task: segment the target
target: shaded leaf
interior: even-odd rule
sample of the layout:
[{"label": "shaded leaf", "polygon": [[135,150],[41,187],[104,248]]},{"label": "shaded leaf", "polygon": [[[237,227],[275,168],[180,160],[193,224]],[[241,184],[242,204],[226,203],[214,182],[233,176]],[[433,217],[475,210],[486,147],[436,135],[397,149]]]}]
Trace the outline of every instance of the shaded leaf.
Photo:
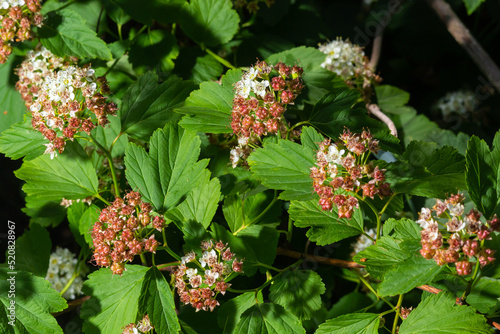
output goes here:
[{"label": "shaded leaf", "polygon": [[[13,55],[11,55],[4,64],[0,64],[0,133],[7,129],[9,129],[12,125],[23,121],[23,116],[26,112],[26,108],[20,93],[15,89],[15,85],[18,79],[14,73],[14,69],[18,64],[19,58],[17,58]],[[4,147],[0,148],[4,153]]]},{"label": "shaded leaf", "polygon": [[192,0],[189,4],[184,7],[184,12],[181,18],[181,26],[183,31],[192,39],[199,44],[209,46],[215,46],[229,42],[236,33],[239,27],[239,16],[236,11],[232,8],[232,3],[228,0]]},{"label": "shaded leaf", "polygon": [[449,293],[442,292],[436,295],[430,295],[417,306],[403,322],[400,327],[399,334],[434,333],[438,334],[442,333],[492,333],[492,329],[486,322],[486,318],[475,312],[474,308],[463,305],[456,305],[454,297]]},{"label": "shaded leaf", "polygon": [[15,242],[16,246],[15,263],[16,270],[23,270],[45,279],[47,273],[52,244],[48,231],[38,224],[31,224],[30,229],[25,231]]},{"label": "shaded leaf", "polygon": [[63,57],[72,56],[80,58],[97,58],[105,60],[112,60],[112,56],[110,51],[103,40],[97,37],[95,32],[87,26],[81,16],[71,9],[65,8],[49,14],[42,27],[38,30],[38,35],[43,46],[44,46],[57,56]]},{"label": "shaded leaf", "polygon": [[258,302],[263,304],[263,298],[262,293],[260,290],[257,294],[250,292],[244,293],[236,297],[231,299],[223,304],[220,308],[218,312],[217,319],[219,327],[222,328],[224,333],[232,333],[235,327],[240,320],[242,314],[248,309],[253,306]]},{"label": "shaded leaf", "polygon": [[23,188],[27,195],[42,198],[45,200],[80,199],[98,194],[98,180],[93,166],[89,158],[81,147],[76,143],[68,142],[63,153],[52,160],[49,155],[43,155],[29,161],[25,161],[19,170],[15,171],[15,175],[26,182]]},{"label": "shaded leaf", "polygon": [[361,210],[357,209],[351,219],[343,218],[339,220],[337,211],[335,207],[330,211],[323,211],[319,205],[317,199],[306,201],[292,201],[290,207],[289,212],[290,216],[294,221],[295,226],[305,228],[310,227],[307,233],[308,238],[319,245],[327,245],[344,239],[349,237],[358,235],[363,232],[363,216]]},{"label": "shaded leaf", "polygon": [[165,278],[157,268],[154,266],[147,271],[143,288],[143,292],[141,293],[140,308],[142,313],[148,314],[155,331],[159,333],[178,333],[180,330],[180,325],[177,316],[172,292]]},{"label": "shaded leaf", "polygon": [[[67,307],[67,303],[58,292],[50,287],[50,283],[43,278],[36,276],[24,271],[19,271],[13,275],[4,269],[0,267],[0,324],[6,324],[13,319],[15,326],[8,326],[6,333],[38,333],[45,334],[64,333],[55,318],[50,313],[60,312]],[[11,281],[12,277],[14,277],[16,289],[15,295],[15,299],[8,297]],[[6,316],[11,312],[6,308],[11,307],[11,299],[15,301],[15,317],[11,318]]]},{"label": "shaded leaf", "polygon": [[5,156],[14,159],[18,159],[24,157],[28,160],[34,159],[44,153],[46,148],[44,144],[48,143],[41,132],[33,130],[30,117],[26,117],[26,119],[22,122],[14,124],[8,129],[2,132],[0,136],[0,152],[5,154]]},{"label": "shaded leaf", "polygon": [[261,181],[266,186],[273,189],[286,190],[280,194],[279,198],[285,200],[293,200],[291,199],[306,200],[312,198],[312,180],[310,177],[310,169],[314,164],[314,156],[315,152],[310,148],[289,141],[279,140],[277,144],[271,143],[266,143],[263,148],[256,149],[247,160],[255,177]]},{"label": "shaded leaf", "polygon": [[176,112],[182,113],[187,115],[181,120],[180,124],[185,128],[193,131],[211,133],[233,133],[230,123],[230,118],[232,110],[232,102],[234,97],[233,84],[241,79],[242,70],[230,70],[227,74],[222,77],[222,85],[215,82],[202,82],[198,90],[192,92],[181,108],[176,109]]},{"label": "shaded leaf", "polygon": [[154,72],[149,72],[139,78],[137,82],[129,87],[123,99],[121,111],[122,132],[125,132],[135,138],[147,141],[151,135],[155,130],[163,127],[167,122],[176,120],[180,117],[172,110],[182,105],[189,94],[194,89],[194,85],[190,82],[182,80],[174,76],[169,76],[167,80],[161,84],[158,83],[158,77]]},{"label": "shaded leaf", "polygon": [[256,304],[242,314],[241,318],[234,331],[235,334],[244,333],[280,334],[283,333],[306,333],[298,318],[288,312],[280,305],[269,303],[265,303],[263,304]]},{"label": "shaded leaf", "polygon": [[88,280],[84,283],[83,290],[85,294],[91,296],[82,306],[80,314],[81,318],[84,319],[83,330],[87,333],[121,333],[123,328],[127,325],[136,321],[139,300],[146,273],[149,268],[137,265],[126,265],[123,275],[114,275],[109,268],[102,268],[88,276]]},{"label": "shaded leaf", "polygon": [[282,306],[301,320],[306,320],[311,318],[314,311],[318,310],[322,304],[320,295],[325,292],[325,286],[320,277],[316,272],[308,270],[307,271],[291,270],[283,274],[271,284],[269,299],[273,302]]},{"label": "shaded leaf", "polygon": [[377,334],[380,321],[380,318],[378,314],[364,313],[354,313],[352,314],[348,314],[332,319],[327,320],[327,321],[319,326],[315,334],[328,334],[332,333],[339,334]]}]

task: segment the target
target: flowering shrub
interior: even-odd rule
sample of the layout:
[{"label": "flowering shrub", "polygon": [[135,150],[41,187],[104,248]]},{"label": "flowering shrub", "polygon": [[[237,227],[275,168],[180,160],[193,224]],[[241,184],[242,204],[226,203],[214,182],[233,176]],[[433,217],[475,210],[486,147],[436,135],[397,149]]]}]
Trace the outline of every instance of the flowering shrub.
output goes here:
[{"label": "flowering shrub", "polygon": [[[491,17],[499,3],[463,0],[470,18],[459,4],[457,19],[443,0],[394,2],[386,0],[366,1],[219,0],[79,1],[0,1],[0,149],[3,169],[14,166],[16,170],[3,173],[6,233],[0,233],[0,246],[5,245],[6,262],[0,265],[0,327],[3,333],[162,333],[316,333],[408,334],[413,333],[491,333],[500,327],[500,220],[500,127],[494,115],[499,100],[492,92],[500,89],[499,72],[479,44],[494,52],[499,31]],[[434,120],[432,101],[459,87],[473,87],[472,91],[439,103],[447,122],[474,116],[475,127],[458,122],[444,131]],[[459,43],[469,51],[450,54],[447,26],[427,17],[421,6],[427,6],[454,24],[451,32],[457,36],[462,17],[466,25],[475,22],[474,29],[461,31]],[[22,211],[14,204],[21,193]],[[473,13],[478,6],[489,6],[479,14]]]}]

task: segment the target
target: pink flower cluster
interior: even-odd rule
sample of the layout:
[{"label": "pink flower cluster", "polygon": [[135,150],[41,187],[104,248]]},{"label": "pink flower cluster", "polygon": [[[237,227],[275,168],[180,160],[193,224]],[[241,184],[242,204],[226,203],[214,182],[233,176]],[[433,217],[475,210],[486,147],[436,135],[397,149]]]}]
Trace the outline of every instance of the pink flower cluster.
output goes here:
[{"label": "pink flower cluster", "polygon": [[357,195],[361,190],[363,192],[358,196],[374,198],[375,194],[382,198],[390,195],[391,191],[389,185],[385,181],[384,171],[377,166],[373,167],[372,163],[366,163],[369,153],[378,153],[378,142],[369,132],[364,130],[361,134],[352,133],[347,128],[336,144],[327,139],[320,143],[316,156],[316,167],[312,167],[310,175],[313,180],[314,191],[320,196],[319,204],[323,210],[332,210],[334,204],[338,209],[339,218],[351,218],[355,208],[359,207]]},{"label": "pink flower cluster", "polygon": [[[480,220],[481,214],[473,208],[467,215],[464,211],[464,196],[460,194],[456,194],[451,196],[444,201],[438,200],[432,209],[426,208],[422,208],[417,222],[423,229],[421,232],[421,240],[422,248],[420,252],[423,257],[427,259],[434,259],[438,265],[443,265],[449,263],[455,263],[456,270],[458,275],[470,275],[473,265],[472,258],[475,258],[481,267],[491,263],[495,260],[494,255],[495,251],[484,247],[482,241],[488,239],[491,232],[500,230],[500,220],[495,216],[490,220],[485,223]],[[445,248],[445,242],[449,247]]]},{"label": "pink flower cluster", "polygon": [[2,0],[0,3],[0,59],[0,64],[5,63],[12,51],[11,41],[20,41],[31,40],[35,37],[32,28],[34,26],[41,27],[43,19],[41,12],[40,14],[41,5],[39,0]]},{"label": "pink flower cluster", "polygon": [[[93,244],[94,248],[93,261],[99,266],[110,267],[114,274],[123,274],[125,262],[132,261],[135,255],[139,255],[145,252],[150,252],[155,253],[158,246],[158,242],[155,237],[151,228],[161,231],[165,224],[165,219],[161,216],[152,216],[151,212],[152,208],[150,204],[142,201],[139,193],[131,191],[125,196],[125,200],[118,198],[108,207],[103,209],[99,217],[99,221],[95,223],[92,232]],[[148,239],[147,234],[151,234]]]},{"label": "pink flower cluster", "polygon": [[231,284],[224,282],[232,272],[242,273],[242,262],[235,258],[235,254],[231,252],[229,247],[221,241],[215,243],[211,240],[207,241],[203,241],[201,245],[203,252],[201,256],[192,251],[182,257],[180,266],[178,266],[174,273],[175,279],[175,285],[180,299],[185,305],[189,304],[196,309],[196,311],[202,310],[206,311],[208,310],[212,311],[220,304],[216,299],[217,293],[225,294],[226,290]]},{"label": "pink flower cluster", "polygon": [[142,334],[151,333],[149,332],[155,328],[151,325],[151,323],[149,317],[149,315],[145,315],[142,320],[138,321],[137,324],[133,323],[130,324],[125,327],[122,333],[123,334],[135,334],[144,333]]},{"label": "pink flower cluster", "polygon": [[63,151],[67,140],[73,140],[76,133],[82,131],[88,133],[98,125],[103,126],[109,123],[107,116],[116,114],[116,104],[108,101],[103,95],[109,93],[109,88],[104,77],[95,78],[95,71],[88,66],[80,67],[55,56],[42,46],[29,53],[26,59],[17,70],[19,80],[16,85],[16,89],[20,91],[27,107],[31,111],[33,128],[41,132],[50,142],[47,146],[46,153],[51,154],[52,158]]},{"label": "pink flower cluster", "polygon": [[301,77],[303,70],[297,66],[290,67],[280,62],[275,65],[269,65],[264,61],[260,61],[243,74],[242,79],[234,84],[235,90],[235,96],[233,100],[232,119],[231,125],[234,133],[238,138],[238,146],[231,151],[231,157],[233,168],[237,165],[239,160],[247,157],[249,153],[248,144],[254,143],[263,135],[276,133],[280,130],[286,131],[285,120],[283,115],[288,105],[292,104],[304,87]]}]

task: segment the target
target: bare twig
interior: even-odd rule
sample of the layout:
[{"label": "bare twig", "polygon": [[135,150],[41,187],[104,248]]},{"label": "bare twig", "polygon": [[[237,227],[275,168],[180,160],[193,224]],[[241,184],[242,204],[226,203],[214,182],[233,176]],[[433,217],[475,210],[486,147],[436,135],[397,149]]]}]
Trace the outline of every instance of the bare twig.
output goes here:
[{"label": "bare twig", "polygon": [[382,47],[382,40],[384,28],[381,24],[377,30],[373,41],[372,48],[369,65],[372,70],[375,70],[380,58]]},{"label": "bare twig", "polygon": [[377,104],[367,104],[366,107],[370,113],[371,113],[378,118],[387,125],[390,131],[393,136],[397,137],[398,135],[396,127],[391,119],[381,111]]},{"label": "bare twig", "polygon": [[428,4],[432,7],[439,17],[445,24],[449,32],[454,38],[465,50],[499,93],[500,91],[500,70],[490,57],[472,35],[465,25],[460,20],[450,7],[444,0],[427,0]]},{"label": "bare twig", "polygon": [[277,254],[287,256],[293,258],[300,259],[305,258],[313,260],[316,262],[329,265],[347,268],[363,268],[364,266],[359,264],[355,262],[336,259],[329,258],[318,256],[307,254],[281,248],[277,248]]}]

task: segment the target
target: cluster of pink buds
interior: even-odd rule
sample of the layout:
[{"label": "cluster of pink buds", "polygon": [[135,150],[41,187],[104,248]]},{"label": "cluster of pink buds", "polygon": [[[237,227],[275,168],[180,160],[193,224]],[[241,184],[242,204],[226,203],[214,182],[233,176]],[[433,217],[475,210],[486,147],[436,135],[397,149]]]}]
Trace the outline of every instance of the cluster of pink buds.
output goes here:
[{"label": "cluster of pink buds", "polygon": [[32,28],[34,26],[41,27],[43,19],[41,12],[40,14],[41,5],[39,0],[0,0],[0,64],[5,63],[12,51],[11,41],[20,41],[31,40],[35,37]]},{"label": "cluster of pink buds", "polygon": [[16,71],[19,78],[16,87],[20,92],[28,109],[31,111],[33,128],[41,132],[50,142],[47,146],[45,153],[50,154],[52,158],[63,151],[67,140],[73,140],[76,133],[82,131],[88,133],[98,125],[103,126],[109,123],[107,117],[116,113],[117,108],[115,103],[110,102],[102,95],[110,93],[105,77],[95,77],[95,71],[89,66],[80,67],[55,56],[43,47],[28,53],[26,59]]},{"label": "cluster of pink buds", "polygon": [[257,142],[262,135],[277,133],[280,130],[286,132],[285,120],[283,115],[288,105],[292,104],[304,87],[301,77],[303,70],[297,66],[290,67],[280,62],[275,65],[268,65],[265,61],[260,61],[243,74],[242,79],[234,84],[235,90],[235,96],[233,100],[232,119],[231,125],[234,133],[238,138],[238,146],[231,151],[231,159],[233,167],[237,165],[240,159],[244,160],[250,152],[247,145]]},{"label": "cluster of pink buds", "polygon": [[225,294],[226,290],[231,285],[225,281],[232,272],[242,273],[242,262],[235,258],[235,254],[231,252],[229,247],[221,241],[215,243],[211,240],[207,241],[203,241],[201,245],[203,252],[200,257],[193,250],[181,258],[181,263],[174,272],[176,289],[181,301],[185,304],[189,304],[196,309],[196,311],[202,310],[206,311],[208,310],[212,311],[220,304],[216,299],[217,293]]},{"label": "cluster of pink buds", "polygon": [[151,324],[150,320],[148,315],[145,315],[142,320],[141,320],[136,323],[132,323],[126,326],[123,331],[122,334],[135,334],[144,333],[142,334],[150,333],[154,328]]},{"label": "cluster of pink buds", "polygon": [[94,250],[93,259],[98,266],[110,267],[114,274],[123,274],[125,262],[132,261],[135,255],[139,255],[145,252],[150,252],[155,253],[158,246],[158,242],[155,238],[153,229],[160,231],[165,225],[165,221],[163,217],[158,215],[152,216],[152,208],[150,204],[142,201],[139,193],[131,191],[125,196],[125,200],[118,198],[108,207],[103,209],[99,217],[99,221],[95,223],[92,232]]},{"label": "cluster of pink buds", "polygon": [[360,196],[374,198],[375,194],[381,198],[389,196],[391,192],[389,185],[385,181],[384,171],[377,166],[373,167],[373,163],[365,163],[370,153],[377,153],[379,148],[377,140],[373,138],[369,131],[364,131],[360,134],[351,133],[349,129],[344,131],[337,143],[332,143],[329,138],[320,143],[316,156],[316,167],[312,167],[310,176],[313,180],[314,191],[320,196],[319,204],[323,210],[332,210],[334,204],[338,209],[339,218],[351,218],[355,208],[359,206],[357,196],[361,190]]},{"label": "cluster of pink buds", "polygon": [[[494,255],[495,251],[484,247],[484,240],[487,240],[492,232],[500,230],[500,221],[495,215],[491,220],[484,222],[480,221],[481,213],[472,208],[468,214],[464,213],[464,197],[461,193],[451,196],[444,201],[438,200],[432,209],[426,208],[422,208],[417,222],[423,229],[421,232],[421,240],[422,248],[420,251],[421,255],[427,259],[434,259],[438,265],[443,265],[449,263],[455,263],[456,270],[458,275],[468,275],[472,272],[473,263],[470,259],[475,258],[482,268],[495,260]],[[445,243],[449,246],[445,249]]]}]

